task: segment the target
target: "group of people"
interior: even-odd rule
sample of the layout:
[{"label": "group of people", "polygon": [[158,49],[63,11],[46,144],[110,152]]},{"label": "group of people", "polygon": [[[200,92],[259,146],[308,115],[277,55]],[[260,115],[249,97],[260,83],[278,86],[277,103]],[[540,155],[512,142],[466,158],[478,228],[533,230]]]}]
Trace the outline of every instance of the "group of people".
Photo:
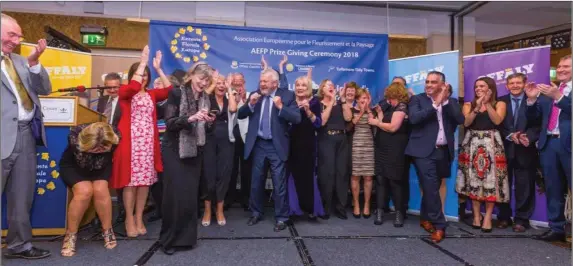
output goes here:
[{"label": "group of people", "polygon": [[[104,113],[108,120],[71,128],[67,147],[59,163],[61,178],[74,192],[68,210],[66,231],[61,251],[62,256],[75,255],[79,224],[92,199],[101,224],[105,249],[112,249],[118,245],[112,227],[112,211],[109,187],[117,190],[125,217],[125,227],[128,238],[147,234],[143,215],[150,190],[163,219],[159,239],[163,253],[170,254],[196,246],[199,220],[202,226],[210,226],[214,215],[219,226],[226,226],[224,209],[236,199],[237,177],[241,179],[241,202],[252,212],[247,224],[252,227],[264,218],[265,182],[270,171],[273,183],[275,231],[285,230],[293,216],[306,214],[309,220],[329,219],[331,214],[346,220],[348,190],[352,195],[352,213],[355,218],[368,218],[375,213],[374,224],[381,225],[391,197],[395,209],[394,226],[403,227],[409,200],[409,167],[414,164],[419,180],[422,199],[420,226],[430,233],[431,240],[437,243],[444,239],[447,225],[443,210],[445,179],[451,176],[451,166],[455,153],[454,134],[460,124],[465,128],[456,177],[456,192],[473,202],[473,228],[491,233],[493,206],[500,205],[498,228],[511,226],[517,233],[527,230],[534,206],[536,162],[540,161],[545,179],[550,230],[539,238],[551,241],[564,239],[564,180],[571,182],[570,148],[571,140],[571,56],[563,58],[556,69],[560,86],[528,83],[525,74],[515,73],[505,79],[510,95],[497,98],[496,82],[487,76],[474,81],[475,99],[460,106],[442,72],[428,72],[423,93],[412,95],[402,77],[396,77],[384,91],[384,100],[374,104],[368,91],[349,81],[339,92],[331,80],[325,79],[313,93],[312,70],[295,80],[294,90],[290,92],[283,68],[288,59],[284,57],[275,71],[262,57],[262,70],[257,88],[248,95],[244,76],[237,72],[224,77],[205,62],[196,62],[183,74],[165,75],[161,68],[162,56],[160,50],[155,53],[151,64],[160,77],[152,83],[148,64],[150,52],[146,45],[139,61],[130,67],[127,84],[121,85],[121,76],[111,73],[105,78],[106,86],[117,87],[99,100],[98,110]],[[37,142],[46,143],[38,95],[51,92],[49,76],[38,60],[46,46],[45,40],[40,40],[36,49],[27,59],[12,53],[23,35],[16,21],[2,14],[2,157],[3,191],[7,193],[9,232],[7,238],[8,258],[44,258],[51,253],[32,246],[29,213],[33,198],[35,177],[35,146]],[[363,182],[364,206],[359,205],[361,178]],[[158,118],[163,119],[166,129],[160,137]],[[375,187],[376,209],[372,211],[371,195]],[[516,201],[515,216],[508,203],[511,197]],[[199,200],[204,204],[203,217],[199,218]],[[483,217],[480,208],[483,202],[487,208]],[[511,182],[515,182],[515,194],[510,190]]]}]

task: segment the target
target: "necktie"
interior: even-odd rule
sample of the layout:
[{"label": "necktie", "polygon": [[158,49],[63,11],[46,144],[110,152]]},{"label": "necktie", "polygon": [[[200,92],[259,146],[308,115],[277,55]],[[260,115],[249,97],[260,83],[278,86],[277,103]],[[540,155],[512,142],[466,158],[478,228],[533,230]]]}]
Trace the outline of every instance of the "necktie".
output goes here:
[{"label": "necktie", "polygon": [[6,71],[10,77],[10,78],[14,83],[16,88],[15,88],[18,94],[22,104],[25,110],[29,112],[33,110],[33,103],[29,95],[20,78],[15,69],[12,60],[6,55],[3,57],[4,59]]},{"label": "necktie", "polygon": [[104,112],[104,114],[107,118],[109,123],[113,122],[112,121],[112,117],[111,116],[113,104],[114,98],[112,98],[110,97],[106,105]]},{"label": "necktie", "polygon": [[[547,131],[552,131],[556,128],[558,120],[559,112],[559,108],[554,104],[553,104],[550,115],[547,129],[549,130]],[[566,88],[566,83],[562,83],[559,88],[560,92],[563,93],[565,86]]]},{"label": "necktie", "polygon": [[270,122],[270,110],[269,106],[271,101],[270,96],[265,96],[263,106],[261,121],[260,125],[260,129],[263,135],[263,138],[267,139],[271,139]]},{"label": "necktie", "polygon": [[514,102],[513,116],[514,122],[513,121],[514,128],[517,124],[518,119],[519,115],[518,112],[520,105],[520,99],[518,98],[512,98]]}]

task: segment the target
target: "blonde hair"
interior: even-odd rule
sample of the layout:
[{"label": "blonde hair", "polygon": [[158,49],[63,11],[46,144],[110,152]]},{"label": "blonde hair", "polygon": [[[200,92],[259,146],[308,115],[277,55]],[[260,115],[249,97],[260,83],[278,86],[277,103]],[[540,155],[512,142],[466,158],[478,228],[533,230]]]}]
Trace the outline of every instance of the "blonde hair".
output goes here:
[{"label": "blonde hair", "polygon": [[312,95],[313,89],[312,84],[312,80],[306,76],[299,76],[295,81],[295,85],[296,87],[296,83],[300,81],[301,83],[306,84],[307,88],[307,97],[311,97]]},{"label": "blonde hair", "polygon": [[115,133],[112,127],[108,123],[104,122],[97,122],[88,126],[81,131],[78,136],[78,149],[82,152],[86,152],[96,147],[101,146],[107,149],[111,148],[112,145],[117,145],[119,141],[119,137]]},{"label": "blonde hair", "polygon": [[407,90],[401,83],[395,82],[391,84],[385,89],[384,96],[384,98],[388,100],[393,99],[398,100],[398,102],[406,103],[406,105],[409,101],[409,98]]},{"label": "blonde hair", "polygon": [[326,85],[326,83],[331,82],[332,82],[332,81],[328,79],[325,79],[320,83],[319,88],[317,94],[317,95],[319,99],[323,99],[324,98],[324,94],[323,90]]},{"label": "blonde hair", "polygon": [[213,73],[214,69],[205,62],[201,61],[199,61],[191,66],[187,72],[183,80],[185,85],[191,81],[191,77],[195,75],[204,75],[211,78]]},{"label": "blonde hair", "polygon": [[364,95],[368,96],[366,97],[371,97],[369,91],[365,89],[361,88],[360,88],[356,89],[355,101],[356,100],[358,100]]}]

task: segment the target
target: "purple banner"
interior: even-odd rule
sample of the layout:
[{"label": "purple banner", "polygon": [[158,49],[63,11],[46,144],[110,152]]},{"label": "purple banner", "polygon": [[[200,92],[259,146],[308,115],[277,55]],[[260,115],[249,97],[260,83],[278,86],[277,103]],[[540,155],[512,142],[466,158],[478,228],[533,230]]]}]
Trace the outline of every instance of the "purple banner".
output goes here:
[{"label": "purple banner", "polygon": [[[550,84],[550,46],[537,47],[514,50],[499,52],[475,55],[464,57],[464,101],[469,102],[473,100],[475,96],[474,87],[474,81],[480,77],[487,76],[493,78],[497,84],[498,97],[509,93],[506,87],[506,77],[514,73],[520,72],[526,74],[529,81],[537,83]],[[545,195],[536,193],[535,209],[531,219],[533,221],[547,222],[546,203]],[[512,209],[515,213],[515,203],[513,197],[511,200]]]},{"label": "purple banner", "polygon": [[507,76],[518,72],[526,74],[529,81],[537,83],[549,84],[550,80],[550,46],[537,47],[482,54],[463,57],[464,81],[464,101],[468,102],[473,100],[475,95],[474,90],[474,81],[480,77],[487,76],[492,78],[497,82],[498,97],[508,94],[505,80]]}]

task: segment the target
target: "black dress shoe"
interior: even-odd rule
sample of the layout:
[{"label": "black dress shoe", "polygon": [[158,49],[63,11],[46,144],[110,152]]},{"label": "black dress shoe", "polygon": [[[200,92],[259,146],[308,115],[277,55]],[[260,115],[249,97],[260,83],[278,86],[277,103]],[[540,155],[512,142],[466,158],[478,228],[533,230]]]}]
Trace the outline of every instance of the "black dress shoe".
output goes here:
[{"label": "black dress shoe", "polygon": [[167,247],[167,248],[163,246],[162,245],[161,250],[162,252],[167,255],[173,255],[176,251],[176,249],[172,247]]},{"label": "black dress shoe", "polygon": [[25,259],[40,259],[45,258],[51,255],[50,251],[41,249],[34,247],[30,249],[22,252],[16,253],[9,253],[5,254],[5,257],[9,259],[14,259],[18,258]]},{"label": "black dress shoe", "polygon": [[274,231],[277,232],[281,231],[285,229],[286,229],[287,225],[286,222],[280,221],[276,223],[274,227]]},{"label": "black dress shoe", "polygon": [[328,214],[324,214],[326,215],[324,215],[318,217],[324,220],[326,220],[330,219],[330,215]]},{"label": "black dress shoe", "polygon": [[566,241],[565,233],[559,233],[551,231],[547,231],[547,232],[539,236],[536,236],[535,239],[549,242],[558,241]]},{"label": "black dress shoe", "polygon": [[335,215],[339,218],[343,220],[349,219],[348,218],[346,214],[346,211],[345,210],[341,210],[339,209],[335,211]]},{"label": "black dress shoe", "polygon": [[316,216],[313,214],[308,214],[308,220],[312,221],[316,221],[317,220],[317,216]]},{"label": "black dress shoe", "polygon": [[376,214],[376,216],[374,220],[374,224],[377,225],[381,225],[383,224],[383,220],[384,210],[382,209],[377,209]]},{"label": "black dress shoe", "polygon": [[249,225],[247,226],[252,226],[256,224],[263,219],[261,219],[261,218],[257,216],[254,216],[249,219],[247,224]]},{"label": "black dress shoe", "polygon": [[404,223],[404,219],[403,215],[401,211],[396,211],[395,215],[394,226],[395,227],[403,227]]}]

